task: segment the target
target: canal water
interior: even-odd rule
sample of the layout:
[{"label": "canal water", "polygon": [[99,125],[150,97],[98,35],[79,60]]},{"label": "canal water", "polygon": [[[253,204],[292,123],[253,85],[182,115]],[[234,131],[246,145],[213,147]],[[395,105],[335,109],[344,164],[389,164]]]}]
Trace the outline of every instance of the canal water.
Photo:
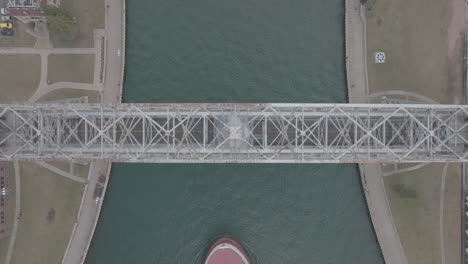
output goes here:
[{"label": "canal water", "polygon": [[[201,263],[211,242],[221,236],[228,235],[240,241],[254,257],[256,263],[280,264],[289,263],[344,263],[377,264],[383,262],[368,214],[356,165],[347,164],[149,164],[115,164],[101,216],[87,259],[86,264],[152,263]],[[127,66],[124,98],[125,102],[346,102],[344,58],[344,15],[343,0],[312,1],[308,0],[201,0],[195,1],[173,0],[127,1]]]}]

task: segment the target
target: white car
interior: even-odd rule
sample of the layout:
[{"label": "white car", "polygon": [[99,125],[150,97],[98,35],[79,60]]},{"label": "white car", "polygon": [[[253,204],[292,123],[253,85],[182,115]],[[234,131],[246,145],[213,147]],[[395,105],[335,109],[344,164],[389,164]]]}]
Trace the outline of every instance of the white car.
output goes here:
[{"label": "white car", "polygon": [[12,16],[2,16],[1,19],[3,22],[13,21],[16,19]]},{"label": "white car", "polygon": [[117,51],[117,55],[120,57],[121,56],[121,52],[119,48]]},{"label": "white car", "polygon": [[1,195],[4,196],[6,195],[6,188],[2,188],[1,191]]},{"label": "white car", "polygon": [[7,13],[7,9],[6,8],[2,8],[1,7],[0,12],[2,15],[6,15]]}]

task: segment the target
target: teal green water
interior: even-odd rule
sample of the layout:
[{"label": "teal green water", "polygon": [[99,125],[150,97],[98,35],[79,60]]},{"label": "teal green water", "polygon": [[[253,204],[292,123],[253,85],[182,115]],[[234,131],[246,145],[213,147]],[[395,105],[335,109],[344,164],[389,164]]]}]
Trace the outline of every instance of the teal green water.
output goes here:
[{"label": "teal green water", "polygon": [[[211,242],[219,236],[228,235],[240,241],[254,257],[256,263],[320,263],[333,264],[344,263],[377,264],[383,262],[367,211],[356,166],[348,164],[331,165],[297,164],[118,164],[113,167],[113,172],[100,220],[87,259],[86,264],[153,263],[201,263]],[[127,48],[127,61],[125,91],[125,102],[346,102],[343,49],[343,0],[316,1],[304,0],[283,1],[275,0],[172,0],[128,1]]]}]

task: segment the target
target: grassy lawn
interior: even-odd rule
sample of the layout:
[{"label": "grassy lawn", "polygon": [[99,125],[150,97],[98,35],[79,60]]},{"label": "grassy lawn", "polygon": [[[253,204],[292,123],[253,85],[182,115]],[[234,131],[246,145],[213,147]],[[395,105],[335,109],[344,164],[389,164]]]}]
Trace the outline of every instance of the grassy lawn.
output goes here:
[{"label": "grassy lawn", "polygon": [[49,164],[61,170],[71,173],[76,176],[80,177],[87,178],[89,170],[89,164],[76,163],[60,162],[46,162]]},{"label": "grassy lawn", "polygon": [[63,88],[65,89],[61,89],[55,90],[39,98],[38,102],[45,101],[60,100],[70,98],[75,98],[84,96],[88,96],[88,102],[93,103],[97,103],[99,99],[99,92],[95,91],[84,90],[78,89],[71,89]]},{"label": "grassy lawn", "polygon": [[445,235],[444,238],[446,263],[461,263],[461,232],[460,228],[461,224],[461,191],[461,179],[460,170],[461,164],[452,163],[454,164],[449,165],[445,186],[444,211],[444,231]]},{"label": "grassy lawn", "polygon": [[21,206],[22,216],[19,223],[17,237],[11,264],[35,263],[40,264],[61,263],[63,256],[71,234],[81,201],[82,192],[84,188],[83,184],[74,182],[37,165],[33,163],[22,163],[20,166],[21,180]]},{"label": "grassy lawn", "polygon": [[104,0],[82,0],[78,1],[74,0],[61,0],[61,7],[62,7],[70,11],[73,16],[76,17],[79,32],[77,37],[72,41],[64,41],[52,36],[51,40],[55,47],[76,47],[89,48],[94,47],[94,42],[93,33],[94,29],[104,29]]},{"label": "grassy lawn", "polygon": [[440,263],[439,224],[439,204],[441,176],[443,164],[434,163],[415,171],[384,177],[385,186],[392,212],[399,235],[409,263],[414,264],[421,264]]},{"label": "grassy lawn", "polygon": [[1,66],[0,75],[0,102],[19,102],[27,100],[36,90],[39,84],[41,67],[39,55],[0,55]]},{"label": "grassy lawn", "polygon": [[[15,199],[16,189],[13,162],[10,162],[10,174],[9,183],[8,202],[6,216],[6,218],[9,224],[9,229],[12,230],[13,226],[14,217],[15,211],[15,205],[16,201]],[[1,240],[0,241],[0,263],[2,263],[5,259],[8,248],[10,241],[10,237],[8,237]]]},{"label": "grassy lawn", "polygon": [[[371,92],[377,92],[391,90],[403,90],[415,92],[429,97],[444,103],[449,103],[462,94],[462,68],[458,61],[455,65],[448,57],[448,35],[447,30],[449,22],[449,8],[448,1],[434,0],[416,0],[412,1],[402,0],[376,1],[371,10],[366,11],[367,26],[368,66],[369,88]],[[386,55],[386,64],[374,64],[374,53],[378,51],[384,51]]]},{"label": "grassy lawn", "polygon": [[18,21],[13,23],[14,35],[15,36],[4,36],[0,35],[0,47],[33,47],[36,41],[36,39],[32,36],[26,32],[26,25],[23,23]]},{"label": "grassy lawn", "polygon": [[85,178],[89,177],[88,176],[90,166],[89,164],[73,163],[73,174],[80,177]]},{"label": "grassy lawn", "polygon": [[62,55],[52,54],[54,55],[49,55],[48,72],[47,78],[50,83],[61,82],[74,82],[89,83],[93,83],[94,75],[94,55],[88,54],[70,54]]}]

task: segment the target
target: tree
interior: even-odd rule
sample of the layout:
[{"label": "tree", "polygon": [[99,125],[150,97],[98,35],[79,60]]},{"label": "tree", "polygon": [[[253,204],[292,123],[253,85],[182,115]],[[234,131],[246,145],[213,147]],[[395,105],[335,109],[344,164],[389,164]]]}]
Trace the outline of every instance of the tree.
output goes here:
[{"label": "tree", "polygon": [[76,36],[78,32],[77,25],[73,17],[69,11],[65,9],[53,6],[46,6],[42,8],[47,17],[47,21],[49,29],[53,35],[56,35],[61,38],[65,40],[73,40]]}]

